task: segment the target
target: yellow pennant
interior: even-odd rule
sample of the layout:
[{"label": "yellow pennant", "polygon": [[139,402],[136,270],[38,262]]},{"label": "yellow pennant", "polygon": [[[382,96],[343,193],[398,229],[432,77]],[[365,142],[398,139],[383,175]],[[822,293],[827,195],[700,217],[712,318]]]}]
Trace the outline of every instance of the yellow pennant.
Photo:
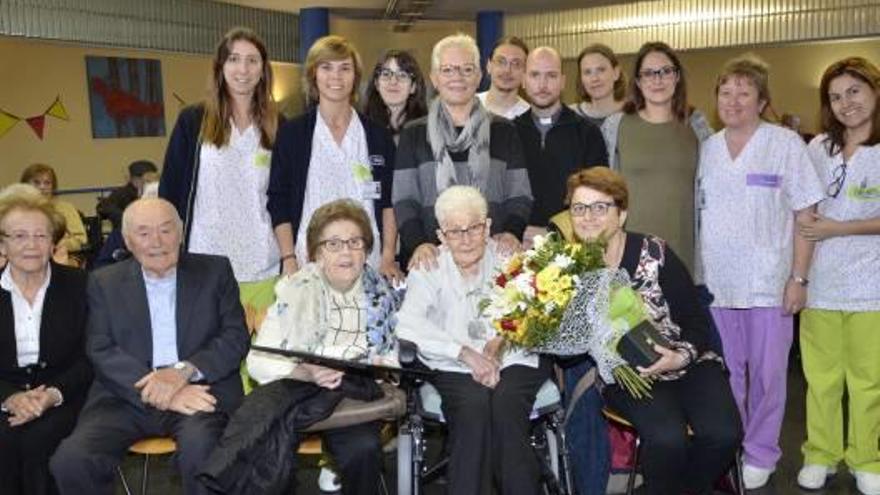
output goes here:
[{"label": "yellow pennant", "polygon": [[69,121],[69,116],[67,112],[60,99],[59,95],[54,102],[46,112],[46,114],[62,120]]},{"label": "yellow pennant", "polygon": [[0,111],[0,138],[4,135],[16,125],[21,119],[18,117],[1,110]]}]

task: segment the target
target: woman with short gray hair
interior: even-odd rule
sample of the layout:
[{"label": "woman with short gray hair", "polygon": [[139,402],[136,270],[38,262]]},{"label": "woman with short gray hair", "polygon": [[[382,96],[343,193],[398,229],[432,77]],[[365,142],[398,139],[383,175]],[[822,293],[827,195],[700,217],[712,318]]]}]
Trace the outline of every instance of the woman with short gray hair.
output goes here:
[{"label": "woman with short gray hair", "polygon": [[402,256],[410,260],[409,267],[436,266],[439,240],[435,232],[439,224],[432,208],[441,192],[454,185],[466,185],[476,187],[488,200],[488,218],[492,219],[491,234],[501,249],[508,252],[518,249],[531,210],[532,198],[523,151],[515,128],[508,120],[490,115],[475,96],[481,75],[478,50],[472,37],[462,34],[456,34],[443,39],[436,44],[432,52],[431,80],[439,95],[431,104],[427,117],[413,121],[401,132],[393,180],[392,200],[400,234]]},{"label": "woman with short gray hair", "polygon": [[448,494],[492,494],[491,485],[493,474],[501,494],[534,494],[540,492],[538,463],[529,441],[530,424],[529,414],[539,388],[549,377],[549,362],[522,350],[499,352],[502,342],[487,317],[480,314],[479,302],[488,296],[492,280],[500,262],[496,242],[489,237],[493,221],[487,217],[490,207],[476,188],[465,186],[451,186],[437,197],[434,209],[439,225],[436,234],[444,246],[436,260],[437,268],[432,270],[412,269],[407,279],[407,295],[398,316],[397,336],[417,343],[421,363],[438,372],[430,380],[442,398],[442,411],[449,427],[450,456]]}]

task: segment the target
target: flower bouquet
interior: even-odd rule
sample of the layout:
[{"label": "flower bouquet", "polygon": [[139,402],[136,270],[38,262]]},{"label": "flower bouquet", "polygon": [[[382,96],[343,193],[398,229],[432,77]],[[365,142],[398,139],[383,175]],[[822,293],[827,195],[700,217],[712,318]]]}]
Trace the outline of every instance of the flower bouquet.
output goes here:
[{"label": "flower bouquet", "polygon": [[481,302],[481,312],[490,319],[496,331],[508,344],[535,352],[559,355],[575,355],[587,352],[596,360],[601,377],[608,383],[617,382],[637,398],[650,397],[650,379],[641,376],[631,367],[644,362],[630,362],[622,357],[619,347],[632,357],[633,342],[644,342],[645,338],[633,338],[646,332],[646,326],[653,329],[639,295],[631,288],[625,271],[606,269],[603,256],[605,241],[601,239],[582,243],[566,243],[556,232],[544,236],[536,236],[533,248],[515,255],[507,261],[494,281],[489,297]]}]

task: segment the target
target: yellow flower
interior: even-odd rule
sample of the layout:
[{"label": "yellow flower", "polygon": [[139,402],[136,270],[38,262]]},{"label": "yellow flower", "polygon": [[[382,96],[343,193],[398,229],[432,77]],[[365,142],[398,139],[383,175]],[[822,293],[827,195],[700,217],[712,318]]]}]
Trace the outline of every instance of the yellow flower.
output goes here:
[{"label": "yellow flower", "polygon": [[537,297],[540,302],[544,304],[552,300],[556,305],[561,305],[567,302],[572,285],[572,280],[571,276],[562,274],[560,268],[555,265],[550,265],[539,272],[536,277],[536,283],[538,291]]}]

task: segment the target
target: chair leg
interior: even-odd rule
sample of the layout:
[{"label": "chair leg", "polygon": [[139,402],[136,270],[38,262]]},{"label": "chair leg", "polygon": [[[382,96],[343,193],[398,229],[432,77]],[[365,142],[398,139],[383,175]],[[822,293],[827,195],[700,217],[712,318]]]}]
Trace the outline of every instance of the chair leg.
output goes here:
[{"label": "chair leg", "polygon": [[131,491],[126,479],[122,470],[121,465],[117,465],[117,472],[124,489],[126,495],[132,495]]},{"label": "chair leg", "polygon": [[627,481],[626,495],[632,495],[634,491],[636,478],[639,464],[640,450],[640,438],[637,436],[635,440],[635,450],[632,465]]},{"label": "chair leg", "polygon": [[149,454],[144,454],[144,460],[142,481],[142,485],[141,494],[143,495],[147,495],[148,478]]}]

